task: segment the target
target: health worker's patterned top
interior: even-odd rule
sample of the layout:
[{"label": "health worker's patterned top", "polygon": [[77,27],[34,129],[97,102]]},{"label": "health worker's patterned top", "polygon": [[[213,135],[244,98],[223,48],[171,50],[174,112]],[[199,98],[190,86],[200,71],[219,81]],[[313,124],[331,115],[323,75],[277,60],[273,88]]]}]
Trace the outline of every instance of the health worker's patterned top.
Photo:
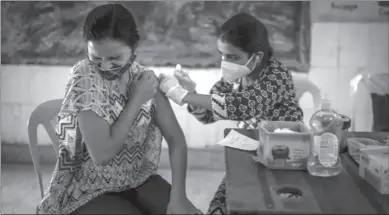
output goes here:
[{"label": "health worker's patterned top", "polygon": [[272,57],[269,61],[268,65],[261,72],[253,85],[242,87],[240,83],[228,83],[223,78],[215,84],[210,91],[212,99],[212,111],[191,105],[188,105],[188,111],[200,121],[205,124],[213,123],[218,120],[231,120],[238,121],[238,128],[253,129],[258,127],[259,122],[263,120],[270,121],[301,121],[303,117],[303,113],[296,99],[294,86],[291,75],[287,68],[280,62],[276,58]]}]

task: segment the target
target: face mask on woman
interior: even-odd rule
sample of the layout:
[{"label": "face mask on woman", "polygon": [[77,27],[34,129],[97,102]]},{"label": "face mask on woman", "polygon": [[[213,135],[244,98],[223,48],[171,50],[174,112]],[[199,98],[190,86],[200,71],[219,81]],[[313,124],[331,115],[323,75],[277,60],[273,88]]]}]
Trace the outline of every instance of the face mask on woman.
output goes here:
[{"label": "face mask on woman", "polygon": [[240,78],[245,76],[249,74],[254,70],[255,66],[255,63],[254,66],[252,69],[248,68],[248,65],[254,57],[255,55],[253,54],[250,58],[245,65],[242,65],[234,63],[224,60],[222,60],[221,65],[221,72],[222,76],[227,82],[232,83],[234,82]]},{"label": "face mask on woman", "polygon": [[103,69],[100,67],[96,65],[94,66],[96,70],[97,71],[98,71],[103,78],[109,81],[115,80],[119,78],[130,68],[134,61],[137,55],[133,54],[132,55],[127,63],[123,66],[107,69]]}]

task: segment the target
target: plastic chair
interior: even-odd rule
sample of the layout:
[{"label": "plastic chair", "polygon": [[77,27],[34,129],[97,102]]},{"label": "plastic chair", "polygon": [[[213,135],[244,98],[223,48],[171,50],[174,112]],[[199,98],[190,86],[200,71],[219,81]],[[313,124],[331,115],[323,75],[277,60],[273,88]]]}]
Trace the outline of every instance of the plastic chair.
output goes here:
[{"label": "plastic chair", "polygon": [[351,131],[355,131],[356,129],[356,125],[355,121],[356,117],[356,107],[355,109],[356,101],[355,96],[357,93],[359,89],[359,86],[362,82],[363,77],[361,73],[357,73],[350,81],[350,89],[351,95],[352,113],[352,118],[353,120],[351,124]]},{"label": "plastic chair", "polygon": [[309,127],[309,122],[310,116],[316,112],[320,107],[321,99],[321,92],[320,88],[311,81],[309,79],[307,74],[294,72],[292,71],[291,73],[294,86],[295,86],[296,94],[296,98],[299,103],[305,93],[308,92],[312,97],[313,102],[312,103],[313,107],[312,109],[307,107],[302,107],[304,112],[304,116],[303,120],[305,124]]},{"label": "plastic chair", "polygon": [[321,93],[320,88],[311,81],[309,80],[307,75],[294,72],[292,72],[292,76],[294,87],[295,85],[296,92],[296,96],[297,100],[300,100],[303,94],[306,92],[310,93],[312,95],[314,106],[315,108],[319,108],[321,99]]},{"label": "plastic chair", "polygon": [[37,129],[39,125],[43,126],[48,134],[54,147],[57,157],[59,152],[59,141],[52,124],[54,117],[56,117],[60,110],[62,103],[63,99],[57,99],[53,100],[49,100],[37,106],[32,112],[29,118],[28,123],[28,129],[29,143],[30,151],[34,167],[36,173],[40,188],[41,196],[43,199],[43,190],[44,192],[42,178],[40,168],[40,156],[38,148],[38,138]]}]

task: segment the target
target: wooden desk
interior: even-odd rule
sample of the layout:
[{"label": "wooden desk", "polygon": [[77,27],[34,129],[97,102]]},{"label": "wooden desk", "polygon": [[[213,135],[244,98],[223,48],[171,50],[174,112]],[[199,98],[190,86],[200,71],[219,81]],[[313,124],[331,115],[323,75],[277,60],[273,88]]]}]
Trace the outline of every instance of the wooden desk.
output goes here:
[{"label": "wooden desk", "polygon": [[[381,195],[371,186],[358,176],[358,165],[351,159],[347,153],[341,155],[342,159],[343,169],[339,175],[334,177],[314,177],[305,171],[272,171],[253,161],[252,156],[255,152],[247,152],[227,147],[225,148],[227,184],[226,190],[227,198],[227,209],[229,214],[235,213],[260,213],[266,214],[273,213],[339,213],[366,214],[385,214],[389,213],[389,196]],[[277,193],[277,190],[283,186],[296,188],[302,191],[303,195],[300,199],[282,200]],[[248,136],[254,139],[258,139],[258,130],[247,130],[233,129],[238,132]],[[226,136],[231,129],[225,129]]]}]

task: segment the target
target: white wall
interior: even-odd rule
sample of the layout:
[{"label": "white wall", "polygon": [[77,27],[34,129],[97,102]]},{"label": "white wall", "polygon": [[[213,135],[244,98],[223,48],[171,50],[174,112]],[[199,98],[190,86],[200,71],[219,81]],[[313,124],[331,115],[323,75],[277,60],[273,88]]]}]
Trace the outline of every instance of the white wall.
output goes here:
[{"label": "white wall", "polygon": [[[0,117],[2,141],[8,143],[28,143],[27,128],[28,117],[37,105],[47,100],[61,98],[63,97],[65,87],[70,67],[48,66],[18,65],[1,65],[0,81],[1,91],[0,104],[1,112]],[[219,122],[212,125],[203,125],[193,117],[187,113],[185,106],[181,107],[172,102],[173,108],[180,124],[191,147],[203,147],[206,145],[214,145],[215,142],[222,137],[222,132],[225,127],[234,127],[235,124],[230,122]],[[219,78],[217,70],[197,70],[195,73],[190,70],[191,76],[198,84],[198,91],[201,93],[207,93],[212,85]],[[50,143],[49,139],[43,128],[38,129],[39,135],[39,141],[42,143]],[[151,68],[157,73],[161,72],[166,73],[172,73],[174,68]]]},{"label": "white wall", "polygon": [[[312,26],[311,69],[308,77],[332,99],[334,108],[344,114],[352,116],[352,106],[350,95],[349,82],[353,75],[359,72],[389,72],[388,60],[389,56],[389,22],[382,22],[358,23],[346,22],[342,23],[314,22]],[[62,97],[70,67],[47,66],[1,65],[0,82],[1,91],[0,106],[1,110],[0,117],[2,141],[9,143],[28,143],[26,123],[31,112],[39,103],[48,100]],[[173,104],[173,108],[191,147],[202,147],[213,144],[222,137],[223,127],[233,127],[235,123],[227,122],[219,122],[213,125],[203,125],[187,114],[186,109]],[[358,103],[354,106],[357,108],[356,129],[360,131],[370,131],[372,122],[371,105],[367,94],[362,92],[358,96]],[[198,84],[199,92],[207,93],[212,84],[218,79],[217,70],[198,70],[189,73]],[[305,114],[305,122],[312,113],[312,100],[309,95],[304,95],[300,102]],[[42,128],[38,131],[41,143],[48,143],[49,139]],[[171,68],[155,68],[155,71],[167,73],[173,72]],[[311,7],[320,7],[318,1]]]},{"label": "white wall", "polygon": [[[8,143],[28,143],[27,128],[28,117],[36,106],[45,101],[52,99],[63,98],[64,90],[67,81],[67,77],[70,67],[48,66],[18,65],[2,65],[0,75],[1,97],[0,101],[1,113],[0,117],[2,141]],[[224,128],[229,127],[235,127],[235,123],[228,121],[221,121],[211,125],[204,125],[199,122],[186,111],[186,106],[181,107],[172,102],[173,109],[187,139],[189,147],[201,147],[208,146],[212,147],[218,140],[222,138]],[[199,93],[208,93],[210,88],[220,77],[217,69],[201,70],[189,70],[190,76],[198,85],[197,89]],[[310,95],[304,95],[301,104],[307,113],[313,107]],[[50,142],[48,137],[43,128],[39,128],[39,142],[44,144]],[[173,68],[152,68],[157,74],[161,72],[168,74],[173,72]]]},{"label": "white wall", "polygon": [[312,27],[312,60],[312,66],[309,75],[310,79],[328,94],[329,98],[333,100],[334,107],[340,112],[351,116],[352,108],[356,108],[357,115],[355,119],[357,123],[356,130],[370,130],[372,125],[372,114],[370,98],[366,91],[360,92],[357,96],[358,102],[353,105],[350,95],[349,81],[358,73],[389,73],[389,67],[388,63],[389,55],[389,23],[314,23]]},{"label": "white wall", "polygon": [[353,102],[350,96],[349,82],[352,77],[359,73],[389,73],[389,8],[379,6],[377,1],[311,1],[311,19],[313,22],[311,29],[312,33],[311,62],[310,79],[320,87],[331,98],[336,109],[342,113],[352,116],[353,107],[355,110],[356,131],[370,131],[372,126],[372,109],[370,96],[362,84],[359,85],[360,90],[356,96],[356,103]]},{"label": "white wall", "polygon": [[[36,106],[47,100],[53,99],[62,98],[64,93],[64,89],[67,81],[67,77],[70,67],[47,66],[17,65],[1,65],[0,81],[1,93],[0,106],[1,110],[0,115],[1,131],[2,141],[8,143],[28,143],[27,128],[28,117]],[[221,121],[211,125],[204,125],[199,122],[192,116],[187,113],[185,106],[181,107],[172,102],[176,116],[184,132],[190,147],[200,147],[216,145],[217,140],[222,139],[223,129],[227,127],[235,127],[235,122]],[[189,70],[190,75],[198,85],[197,89],[199,93],[208,93],[212,85],[219,79],[218,70],[212,69],[207,70]],[[305,114],[305,121],[306,123],[312,113],[313,104],[311,96],[306,94],[302,98],[300,102]],[[48,137],[43,128],[38,129],[39,135],[39,142],[46,144],[50,142]],[[155,72],[172,73],[173,68],[152,68]],[[310,75],[311,80],[321,80],[316,77],[322,75],[316,71],[322,70],[313,70],[316,75]],[[330,89],[335,85],[330,86],[324,85],[319,85],[323,90]],[[342,107],[347,104],[335,102],[335,107]],[[329,80],[334,77],[328,77],[320,81]]]}]

